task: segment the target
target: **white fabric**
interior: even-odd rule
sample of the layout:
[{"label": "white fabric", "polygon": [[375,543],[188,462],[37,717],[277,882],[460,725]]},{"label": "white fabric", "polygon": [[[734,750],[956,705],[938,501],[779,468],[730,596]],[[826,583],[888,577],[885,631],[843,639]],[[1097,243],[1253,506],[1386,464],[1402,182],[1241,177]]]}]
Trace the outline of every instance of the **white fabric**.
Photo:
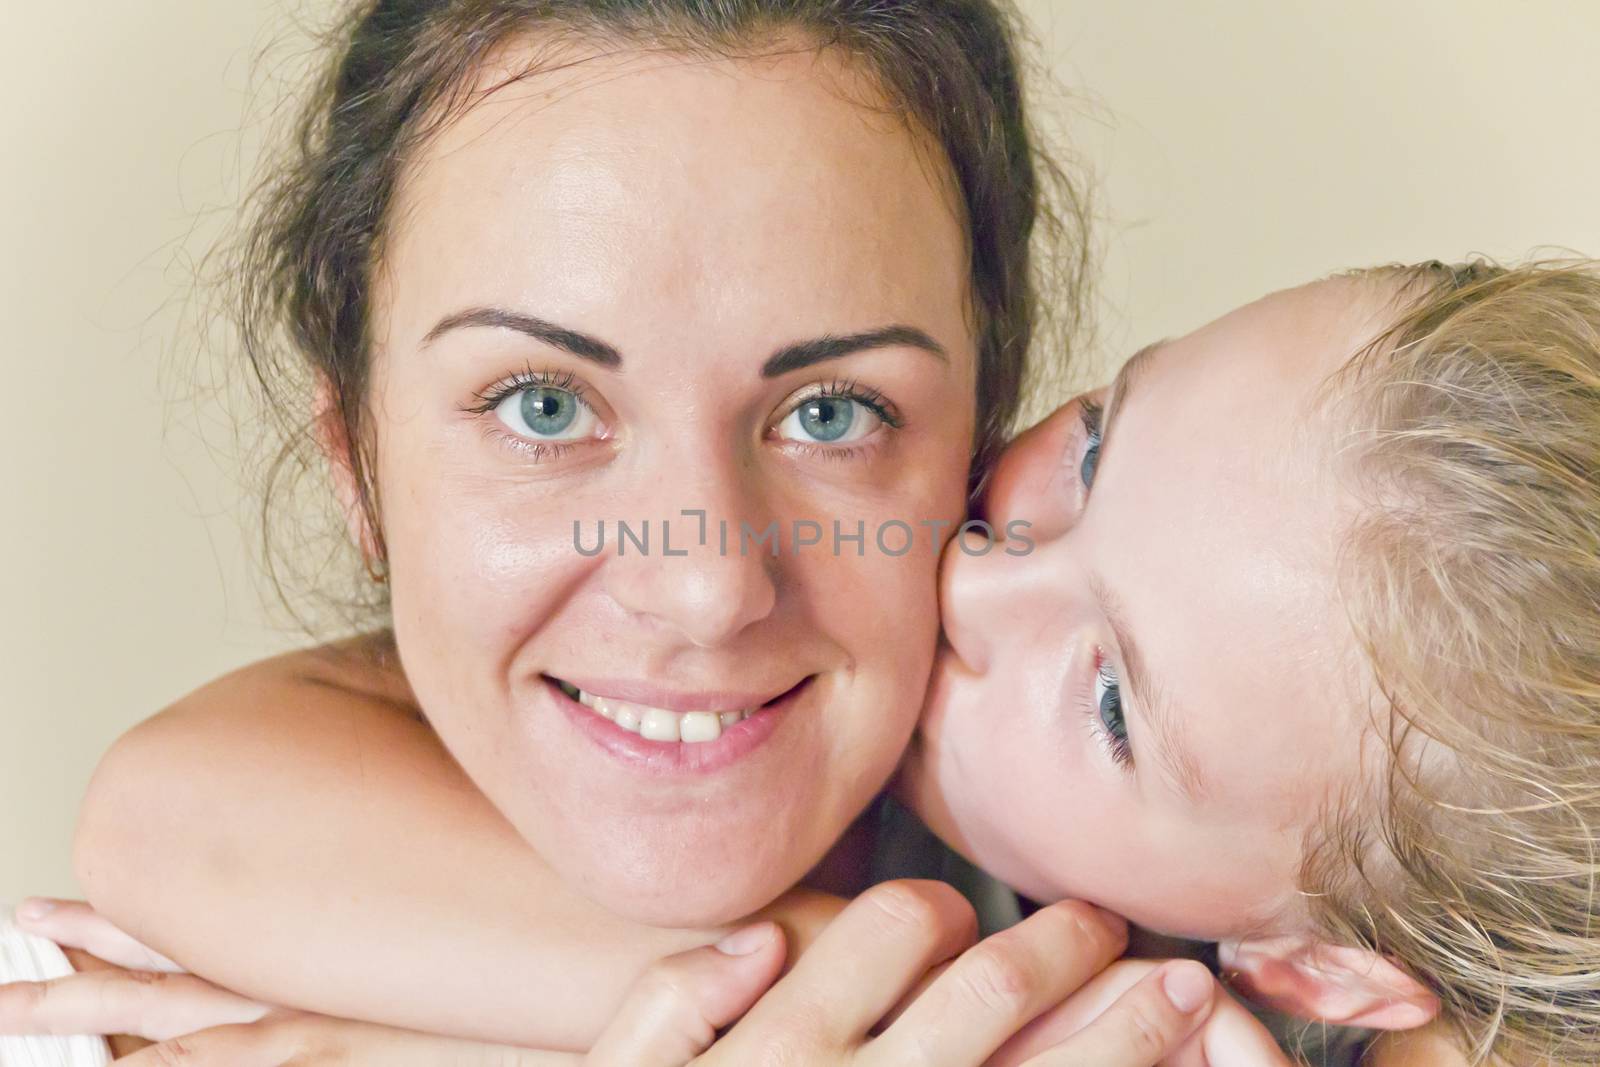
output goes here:
[{"label": "white fabric", "polygon": [[[112,1062],[106,1042],[98,1037],[0,1036],[0,1067],[104,1067]],[[12,921],[13,907],[0,901],[0,982],[52,979],[72,973],[72,968],[62,951],[52,942],[27,934],[16,927]]]}]

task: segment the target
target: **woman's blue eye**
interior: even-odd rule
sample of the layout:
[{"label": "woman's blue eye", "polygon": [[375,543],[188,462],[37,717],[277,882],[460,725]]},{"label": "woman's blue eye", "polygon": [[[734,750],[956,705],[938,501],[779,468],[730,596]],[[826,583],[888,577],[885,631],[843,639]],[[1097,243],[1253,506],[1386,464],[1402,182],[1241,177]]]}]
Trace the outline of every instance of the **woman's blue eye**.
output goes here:
[{"label": "woman's blue eye", "polygon": [[859,440],[871,434],[884,420],[861,401],[848,396],[819,396],[802,402],[779,424],[778,434],[787,439],[806,443],[843,444]]},{"label": "woman's blue eye", "polygon": [[1116,761],[1123,764],[1131,762],[1131,747],[1122,706],[1120,683],[1115,669],[1110,663],[1103,663],[1097,668],[1094,693],[1096,715]]},{"label": "woman's blue eye", "polygon": [[854,420],[854,402],[844,398],[825,397],[805,403],[798,410],[800,424],[805,431],[817,439],[830,442],[839,440],[847,434]]},{"label": "woman's blue eye", "polygon": [[511,392],[496,404],[494,410],[497,417],[508,429],[525,438],[548,441],[572,441],[591,435],[596,421],[593,410],[572,390],[553,386],[529,386]]},{"label": "woman's blue eye", "polygon": [[542,388],[523,392],[521,402],[521,413],[524,421],[533,431],[542,435],[555,435],[568,428],[576,419],[578,412],[576,398],[571,394],[561,390]]}]

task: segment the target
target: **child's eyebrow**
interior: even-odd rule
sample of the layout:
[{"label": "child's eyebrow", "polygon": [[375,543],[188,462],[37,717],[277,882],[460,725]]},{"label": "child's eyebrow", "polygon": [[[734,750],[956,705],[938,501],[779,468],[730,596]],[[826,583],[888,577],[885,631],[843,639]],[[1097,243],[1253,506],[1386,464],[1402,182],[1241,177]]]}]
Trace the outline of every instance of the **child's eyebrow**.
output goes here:
[{"label": "child's eyebrow", "polygon": [[1126,399],[1141,372],[1146,369],[1155,353],[1165,344],[1167,340],[1160,340],[1146,345],[1140,349],[1119,368],[1108,391],[1108,401],[1102,428],[1101,464],[1103,465],[1112,425],[1118,408]]},{"label": "child's eyebrow", "polygon": [[1119,599],[1098,575],[1090,575],[1089,584],[1112,631],[1120,651],[1130,703],[1140,711],[1149,729],[1156,761],[1163,771],[1163,775],[1186,802],[1197,805],[1207,793],[1207,786],[1191,748],[1186,741],[1184,728],[1186,720],[1150,671],[1128,624]]},{"label": "child's eyebrow", "polygon": [[[1157,762],[1178,793],[1191,804],[1198,802],[1206,793],[1206,785],[1191,749],[1185,742],[1183,717],[1150,672],[1117,596],[1097,575],[1090,575],[1090,586],[1113,633],[1122,656],[1131,703],[1142,712],[1151,734]],[[1110,389],[1102,431],[1099,470],[1104,471],[1118,411],[1127,401],[1140,374],[1148,368],[1152,358],[1165,342],[1157,341],[1143,347],[1120,368]]]}]

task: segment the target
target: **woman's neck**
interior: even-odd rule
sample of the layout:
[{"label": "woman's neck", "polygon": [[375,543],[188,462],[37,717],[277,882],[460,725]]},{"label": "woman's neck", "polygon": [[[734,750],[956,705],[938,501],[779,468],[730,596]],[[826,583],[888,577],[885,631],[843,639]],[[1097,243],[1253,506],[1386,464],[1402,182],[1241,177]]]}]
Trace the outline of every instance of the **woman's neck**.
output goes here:
[{"label": "woman's neck", "polygon": [[877,843],[880,807],[884,797],[880,795],[855,819],[823,858],[802,880],[801,884],[808,888],[850,898],[869,887],[871,862]]}]

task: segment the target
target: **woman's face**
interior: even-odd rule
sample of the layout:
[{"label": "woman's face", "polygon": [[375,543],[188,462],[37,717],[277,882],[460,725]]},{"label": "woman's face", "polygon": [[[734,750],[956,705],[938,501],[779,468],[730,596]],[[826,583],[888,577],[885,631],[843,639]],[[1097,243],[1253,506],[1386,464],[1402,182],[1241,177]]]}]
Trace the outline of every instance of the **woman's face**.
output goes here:
[{"label": "woman's face", "polygon": [[1334,473],[1336,433],[1315,397],[1321,382],[1374,331],[1375,302],[1355,282],[1333,281],[1271,296],[1181,339],[1151,347],[1125,366],[1115,385],[1064,408],[1016,441],[1001,460],[983,503],[997,530],[1021,519],[1033,551],[1018,538],[975,558],[949,548],[941,583],[949,648],[940,651],[927,716],[906,772],[912,795],[935,829],[980,864],[1032,897],[1085,897],[1165,932],[1215,939],[1293,925],[1302,915],[1295,888],[1305,831],[1356,782],[1367,710],[1359,650],[1334,588],[1338,539],[1349,523],[1350,501]]},{"label": "woman's face", "polygon": [[[653,54],[598,55],[497,89],[429,145],[404,182],[382,264],[371,400],[397,645],[420,704],[468,775],[569,883],[621,914],[664,925],[725,921],[750,913],[802,878],[884,782],[913,728],[936,644],[936,550],[922,521],[960,521],[974,423],[974,358],[964,234],[932,150],[882,110],[870,84],[832,57],[808,51],[739,63]],[[911,524],[918,542],[900,556],[880,551],[874,532],[891,519]],[[504,55],[485,83],[540,61],[532,47]]]}]

